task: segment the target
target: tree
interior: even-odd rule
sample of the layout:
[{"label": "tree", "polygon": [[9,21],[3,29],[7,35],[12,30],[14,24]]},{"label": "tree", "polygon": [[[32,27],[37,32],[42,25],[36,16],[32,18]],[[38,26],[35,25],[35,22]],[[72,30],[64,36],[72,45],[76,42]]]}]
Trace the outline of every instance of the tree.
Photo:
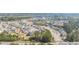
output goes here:
[{"label": "tree", "polygon": [[71,42],[79,42],[79,29],[76,29],[72,31],[68,36],[67,40]]},{"label": "tree", "polygon": [[48,30],[44,30],[46,31],[39,32],[35,32],[33,37],[30,38],[31,41],[41,42],[45,43],[46,42],[50,42],[52,40],[52,36],[50,31]]},{"label": "tree", "polygon": [[0,41],[15,41],[19,38],[15,35],[11,35],[6,33],[1,33],[0,36]]},{"label": "tree", "polygon": [[70,22],[66,24],[64,24],[64,29],[67,33],[67,37],[65,41],[73,42],[78,41],[79,41],[79,32],[78,27],[79,29],[78,23],[77,23],[73,21]]}]

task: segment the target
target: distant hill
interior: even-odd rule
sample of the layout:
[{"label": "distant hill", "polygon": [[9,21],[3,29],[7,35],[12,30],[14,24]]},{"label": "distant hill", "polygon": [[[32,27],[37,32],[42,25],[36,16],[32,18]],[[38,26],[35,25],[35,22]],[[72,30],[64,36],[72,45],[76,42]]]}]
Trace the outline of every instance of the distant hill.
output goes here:
[{"label": "distant hill", "polygon": [[40,16],[79,16],[79,13],[0,13],[0,16],[33,16],[31,17]]}]

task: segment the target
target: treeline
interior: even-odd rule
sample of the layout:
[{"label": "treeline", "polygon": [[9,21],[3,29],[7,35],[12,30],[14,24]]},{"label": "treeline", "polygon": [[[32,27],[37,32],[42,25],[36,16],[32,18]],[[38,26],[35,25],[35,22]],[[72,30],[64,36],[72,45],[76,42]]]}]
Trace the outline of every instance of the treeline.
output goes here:
[{"label": "treeline", "polygon": [[3,17],[4,16],[0,17],[0,20],[3,21],[10,21],[19,20],[32,18],[33,17],[21,16],[5,16]]}]

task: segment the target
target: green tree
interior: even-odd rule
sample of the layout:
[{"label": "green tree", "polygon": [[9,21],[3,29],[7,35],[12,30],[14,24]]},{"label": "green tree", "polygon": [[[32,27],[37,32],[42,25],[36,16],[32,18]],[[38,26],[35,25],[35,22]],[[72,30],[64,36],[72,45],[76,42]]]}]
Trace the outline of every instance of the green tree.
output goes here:
[{"label": "green tree", "polygon": [[6,33],[1,33],[0,36],[0,41],[15,41],[19,38],[15,35],[11,35]]},{"label": "green tree", "polygon": [[71,42],[79,42],[79,30],[77,29],[73,30],[69,35],[68,33],[68,37],[67,40]]},{"label": "green tree", "polygon": [[74,42],[79,40],[78,34],[79,36],[79,32],[78,27],[79,29],[78,23],[77,23],[73,21],[68,22],[70,23],[64,24],[64,29],[67,33],[67,37],[65,41]]},{"label": "green tree", "polygon": [[35,32],[33,37],[30,38],[31,41],[44,42],[50,42],[52,39],[53,41],[51,33],[49,30],[44,30],[46,31],[39,32]]}]

